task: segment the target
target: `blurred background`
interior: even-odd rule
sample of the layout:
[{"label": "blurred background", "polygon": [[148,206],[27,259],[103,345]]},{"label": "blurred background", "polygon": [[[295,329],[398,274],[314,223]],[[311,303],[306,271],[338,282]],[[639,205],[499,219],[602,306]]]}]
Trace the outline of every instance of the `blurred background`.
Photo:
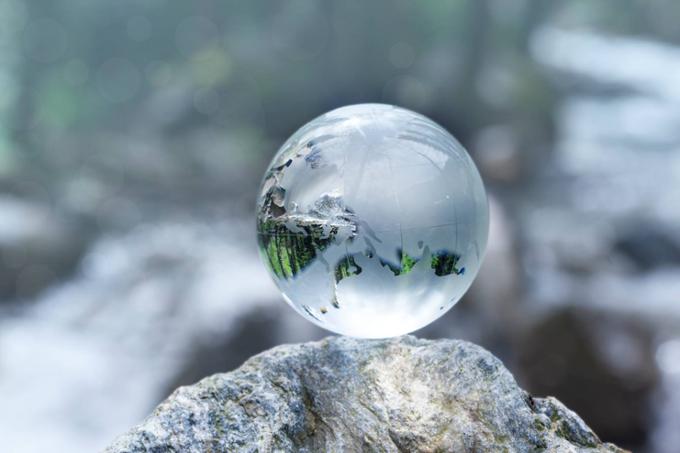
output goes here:
[{"label": "blurred background", "polygon": [[538,395],[555,395],[579,414],[603,439],[642,452],[676,452],[680,441],[680,41],[680,3],[675,0],[522,0],[273,2],[130,0],[97,3],[87,0],[0,0],[0,436],[3,452],[95,452],[149,413],[173,389],[215,372],[231,370],[249,356],[277,344],[317,339],[327,335],[286,307],[257,257],[254,230],[254,203],[261,176],[279,145],[303,123],[332,108],[359,102],[393,103],[421,112],[448,128],[470,151],[488,186],[492,216],[491,237],[484,267],[465,300],[417,336],[463,338],[485,346],[504,361],[523,387]]}]

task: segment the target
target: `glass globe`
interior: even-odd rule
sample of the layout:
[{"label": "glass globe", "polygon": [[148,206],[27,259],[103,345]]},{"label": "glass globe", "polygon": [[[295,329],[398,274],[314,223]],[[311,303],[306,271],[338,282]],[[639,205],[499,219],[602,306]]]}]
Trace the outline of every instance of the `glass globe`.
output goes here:
[{"label": "glass globe", "polygon": [[446,130],[422,115],[391,105],[359,104],[333,110],[307,123],[286,141],[274,157],[263,179],[257,206],[257,224],[258,240],[262,258],[287,302],[301,315],[321,327],[345,335],[368,338],[381,338],[405,334],[420,328],[440,317],[458,301],[470,286],[480,266],[488,237],[488,206],[483,182],[468,153]]}]

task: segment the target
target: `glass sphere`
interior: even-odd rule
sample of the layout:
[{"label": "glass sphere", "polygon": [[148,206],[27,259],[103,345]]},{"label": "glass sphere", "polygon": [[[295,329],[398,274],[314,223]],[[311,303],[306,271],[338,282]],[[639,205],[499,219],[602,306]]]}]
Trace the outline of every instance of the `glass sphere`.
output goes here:
[{"label": "glass sphere", "polygon": [[488,206],[483,182],[468,153],[446,130],[422,115],[395,106],[378,104],[359,104],[333,110],[307,123],[288,139],[273,158],[263,180],[257,205],[258,242],[262,258],[287,302],[301,315],[321,327],[345,335],[368,338],[382,338],[405,334],[425,326],[441,316],[459,300],[470,286],[480,266],[488,236]]}]

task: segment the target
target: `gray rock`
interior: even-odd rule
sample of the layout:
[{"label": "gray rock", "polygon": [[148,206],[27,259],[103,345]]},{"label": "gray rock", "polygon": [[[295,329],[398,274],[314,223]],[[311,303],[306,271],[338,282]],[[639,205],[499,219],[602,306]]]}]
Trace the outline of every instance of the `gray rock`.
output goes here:
[{"label": "gray rock", "polygon": [[341,337],[330,337],[319,342],[277,347],[254,357],[234,372],[213,375],[194,385],[179,388],[140,425],[118,439],[105,451],[113,453],[154,452],[263,452],[269,451],[321,452],[518,452],[551,451],[562,452],[623,451],[612,445],[602,443],[577,415],[553,398],[533,398],[517,386],[513,377],[493,355],[476,345],[456,340],[427,341],[408,336],[389,340],[368,341]]}]

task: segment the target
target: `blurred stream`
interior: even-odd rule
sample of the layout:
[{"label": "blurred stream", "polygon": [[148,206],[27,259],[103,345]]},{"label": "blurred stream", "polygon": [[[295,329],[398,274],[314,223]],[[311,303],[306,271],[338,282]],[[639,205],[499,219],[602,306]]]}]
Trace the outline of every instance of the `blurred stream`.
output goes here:
[{"label": "blurred stream", "polygon": [[[676,452],[678,417],[677,369],[670,357],[680,358],[675,344],[680,333],[680,211],[676,208],[680,195],[680,109],[677,76],[680,65],[680,49],[640,39],[614,38],[592,33],[544,29],[534,38],[534,57],[548,68],[566,94],[557,111],[558,134],[553,162],[538,185],[535,196],[524,200],[523,224],[526,269],[532,269],[527,300],[538,310],[565,310],[574,318],[571,327],[585,330],[598,361],[612,373],[599,384],[591,376],[583,382],[593,388],[594,395],[616,391],[610,386],[622,386],[619,398],[627,398],[627,404],[619,401],[603,408],[600,417],[611,422],[597,432],[605,438],[616,438],[615,431],[626,425],[620,443],[637,446],[636,434],[646,439],[648,451]],[[594,403],[563,396],[563,401],[585,417]],[[561,386],[575,383],[541,384],[542,391],[558,393]],[[617,421],[612,409],[615,403],[621,406]],[[543,351],[535,352],[550,353],[550,340]],[[562,361],[571,357],[560,350]]]},{"label": "blurred stream", "polygon": [[[233,226],[212,226],[171,222],[138,227],[124,235],[103,237],[94,242],[77,274],[72,280],[49,289],[33,304],[4,318],[0,324],[0,394],[4,395],[0,418],[3,442],[12,451],[97,451],[109,439],[143,417],[166,393],[188,358],[202,343],[219,340],[236,330],[233,326],[241,316],[251,311],[270,311],[277,296],[254,252],[254,244],[250,237],[240,246],[242,234]],[[38,437],[33,434],[36,424],[45,428]]]}]

